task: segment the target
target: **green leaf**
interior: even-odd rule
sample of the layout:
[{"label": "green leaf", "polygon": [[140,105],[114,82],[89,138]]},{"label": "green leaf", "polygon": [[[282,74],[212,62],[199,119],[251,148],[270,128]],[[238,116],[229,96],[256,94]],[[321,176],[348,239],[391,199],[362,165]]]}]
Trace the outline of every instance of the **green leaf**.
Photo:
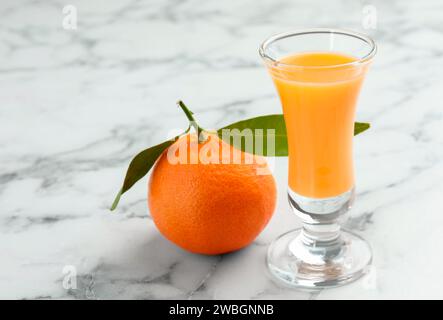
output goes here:
[{"label": "green leaf", "polygon": [[369,123],[365,123],[355,122],[354,125],[354,136],[359,134],[365,131],[370,128],[370,124]]},{"label": "green leaf", "polygon": [[[233,123],[218,130],[217,131],[218,136],[226,142],[243,151],[266,156],[280,156],[278,157],[288,156],[288,151],[286,129],[284,119],[282,114],[275,114],[273,115],[269,115],[256,117]],[[362,123],[356,122],[354,125],[354,136],[366,130],[370,127],[370,123]],[[246,139],[248,139],[248,134],[250,138],[255,138],[254,142],[251,149],[246,150]],[[275,139],[274,148],[268,147],[267,138]],[[273,138],[272,136],[268,137],[268,129],[274,129]],[[262,148],[257,148],[257,140],[263,142]],[[230,131],[226,131],[223,135],[223,129],[229,129]],[[257,129],[263,129],[263,131],[257,131]]]},{"label": "green leaf", "polygon": [[[267,139],[268,137],[267,129],[274,129],[275,145],[275,154],[272,156],[288,156],[287,144],[286,127],[282,114],[275,114],[273,115],[269,115],[256,117],[233,123],[218,130],[217,131],[218,136],[226,142],[241,150],[261,155],[267,155],[273,151],[268,149]],[[263,151],[257,149],[254,142],[254,150],[245,150],[245,142],[247,133],[252,133],[257,140],[263,141]],[[223,130],[226,129],[230,130],[230,135],[223,135]],[[262,133],[252,132],[257,129],[263,129]]]},{"label": "green leaf", "polygon": [[135,183],[146,175],[152,167],[161,154],[178,139],[178,135],[171,140],[169,140],[149,148],[142,151],[133,158],[127,170],[123,185],[116,197],[110,209],[111,211],[115,209],[119,202],[121,196],[135,184]]}]

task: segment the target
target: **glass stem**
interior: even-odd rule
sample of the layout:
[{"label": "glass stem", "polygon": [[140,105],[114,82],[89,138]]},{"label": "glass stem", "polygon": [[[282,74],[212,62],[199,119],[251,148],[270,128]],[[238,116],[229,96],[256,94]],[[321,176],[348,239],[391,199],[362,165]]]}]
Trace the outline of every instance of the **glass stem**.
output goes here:
[{"label": "glass stem", "polygon": [[302,228],[301,239],[303,243],[307,246],[315,248],[321,247],[326,248],[338,246],[341,244],[340,230],[340,226],[337,222],[314,224],[304,222]]}]

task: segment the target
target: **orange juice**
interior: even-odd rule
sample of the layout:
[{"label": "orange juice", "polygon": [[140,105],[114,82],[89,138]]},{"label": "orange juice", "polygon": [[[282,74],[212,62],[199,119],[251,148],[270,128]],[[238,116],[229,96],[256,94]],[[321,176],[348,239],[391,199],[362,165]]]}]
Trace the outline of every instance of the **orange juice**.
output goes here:
[{"label": "orange juice", "polygon": [[280,96],[287,130],[289,154],[289,185],[290,189],[300,195],[313,198],[325,198],[337,196],[352,189],[354,184],[352,145],[355,109],[357,97],[362,83],[366,67],[358,64],[357,59],[340,53],[324,52],[311,52],[288,56],[280,59],[270,71]]}]

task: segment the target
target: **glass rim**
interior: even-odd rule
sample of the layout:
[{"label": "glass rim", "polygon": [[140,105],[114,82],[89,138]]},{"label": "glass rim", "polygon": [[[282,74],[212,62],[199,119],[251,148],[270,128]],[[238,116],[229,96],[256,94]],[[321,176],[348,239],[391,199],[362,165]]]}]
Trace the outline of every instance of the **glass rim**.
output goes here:
[{"label": "glass rim", "polygon": [[[262,43],[259,48],[259,54],[265,62],[270,62],[276,67],[280,66],[288,68],[319,69],[327,69],[359,65],[370,61],[374,56],[376,54],[377,48],[375,41],[369,36],[356,32],[343,29],[327,28],[313,28],[309,29],[301,29],[279,33],[271,36]],[[370,45],[370,49],[368,53],[361,58],[351,62],[331,65],[319,66],[311,66],[291,64],[281,62],[271,57],[265,50],[274,42],[287,38],[295,36],[305,35],[307,34],[338,34],[355,38],[363,41]]]}]

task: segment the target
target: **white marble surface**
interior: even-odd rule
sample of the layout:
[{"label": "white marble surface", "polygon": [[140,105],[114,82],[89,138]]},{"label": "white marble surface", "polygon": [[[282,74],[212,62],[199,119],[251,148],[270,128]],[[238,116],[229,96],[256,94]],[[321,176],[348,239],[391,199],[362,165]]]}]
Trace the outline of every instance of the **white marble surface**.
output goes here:
[{"label": "white marble surface", "polygon": [[[443,4],[439,1],[255,1],[152,0],[72,1],[78,10],[78,30],[71,31],[61,28],[63,1],[2,0],[0,4],[0,284],[0,298],[27,298],[148,299],[153,298],[284,299],[443,298],[443,279],[438,273],[443,267],[443,207],[443,92]],[[194,110],[202,124],[214,127],[256,115],[281,112],[273,86],[257,54],[258,44],[269,35],[296,28],[326,26],[362,30],[362,9],[365,4],[375,5],[378,13],[377,29],[364,31],[374,36],[379,45],[379,52],[360,97],[358,120],[372,122],[372,130],[356,138],[355,151],[358,188],[358,197],[348,224],[372,243],[374,251],[374,267],[371,276],[346,287],[313,293],[288,290],[275,285],[266,274],[264,256],[268,243],[279,234],[298,225],[297,219],[291,214],[286,199],[286,159],[277,159],[275,173],[279,188],[279,204],[272,221],[254,243],[242,251],[224,256],[207,257],[187,253],[166,241],[155,229],[146,206],[146,178],[124,197],[116,215],[107,211],[121,182],[129,160],[138,151],[165,138],[172,129],[183,128],[187,122],[174,103],[180,97]],[[62,287],[63,267],[73,265],[78,271],[78,289],[69,291]]]}]

